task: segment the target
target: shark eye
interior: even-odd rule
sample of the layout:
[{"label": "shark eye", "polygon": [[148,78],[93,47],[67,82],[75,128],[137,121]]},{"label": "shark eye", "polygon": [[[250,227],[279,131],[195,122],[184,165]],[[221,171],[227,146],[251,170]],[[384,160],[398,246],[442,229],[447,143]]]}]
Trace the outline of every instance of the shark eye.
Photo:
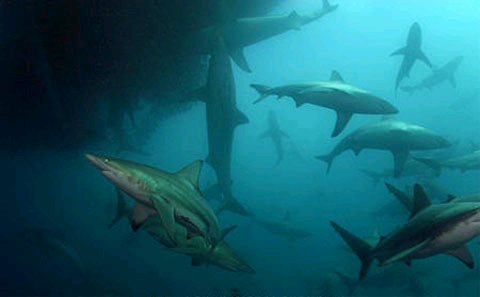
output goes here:
[{"label": "shark eye", "polygon": [[104,162],[107,163],[111,160],[108,158],[104,158]]}]

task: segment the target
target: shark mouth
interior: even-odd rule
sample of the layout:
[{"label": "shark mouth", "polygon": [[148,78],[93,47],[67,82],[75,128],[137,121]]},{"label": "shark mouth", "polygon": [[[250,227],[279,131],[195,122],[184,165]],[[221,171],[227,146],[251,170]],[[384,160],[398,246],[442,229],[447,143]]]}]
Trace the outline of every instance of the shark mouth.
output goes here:
[{"label": "shark mouth", "polygon": [[176,222],[185,227],[187,231],[187,239],[190,239],[196,236],[198,236],[205,237],[204,233],[201,230],[189,217],[182,215],[179,211],[175,210],[174,213],[174,217]]}]

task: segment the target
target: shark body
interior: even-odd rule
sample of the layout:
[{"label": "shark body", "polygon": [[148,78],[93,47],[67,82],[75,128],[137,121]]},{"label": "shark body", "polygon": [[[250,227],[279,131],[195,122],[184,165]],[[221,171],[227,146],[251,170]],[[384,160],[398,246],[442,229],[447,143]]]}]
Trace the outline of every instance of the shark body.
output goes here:
[{"label": "shark body", "polygon": [[327,173],[329,172],[333,159],[344,151],[352,149],[357,156],[363,149],[374,149],[390,151],[393,155],[394,159],[394,177],[400,177],[410,150],[427,150],[443,148],[450,146],[450,143],[443,137],[423,127],[406,123],[393,119],[385,119],[377,123],[364,126],[350,133],[336,145],[332,152],[326,155],[318,156],[316,158],[327,163]]},{"label": "shark body", "polygon": [[282,15],[235,19],[235,20],[225,22],[222,24],[205,28],[194,33],[187,38],[187,44],[192,47],[192,51],[203,54],[210,54],[215,51],[215,46],[211,43],[216,37],[215,35],[219,34],[224,38],[226,45],[228,54],[243,71],[252,72],[243,53],[244,48],[251,45],[281,34],[290,30],[298,30],[303,26],[316,20],[336,9],[338,5],[331,5],[327,0],[323,0],[323,7],[313,13],[300,15],[294,11],[287,15]]},{"label": "shark body", "polygon": [[[232,249],[222,240],[235,226],[226,229],[221,231],[215,214],[202,195],[198,187],[198,181],[203,161],[195,161],[176,173],[171,173],[149,166],[129,161],[87,154],[86,159],[96,167],[108,180],[135,200],[135,205],[131,214],[131,227],[135,231],[142,227],[154,238],[168,249],[191,256],[195,263],[204,262],[210,262],[221,267],[236,271],[255,272],[249,266],[234,253],[227,253]],[[225,264],[234,260],[245,264],[234,267]]]},{"label": "shark body", "polygon": [[474,261],[466,243],[480,234],[480,202],[447,203],[431,205],[421,186],[416,184],[414,188],[415,197],[412,215],[408,222],[382,239],[376,246],[371,246],[331,220],[331,224],[334,228],[354,251],[363,263],[359,276],[359,281],[365,277],[371,264],[374,259],[379,260],[381,266],[400,261],[410,264],[411,260],[415,259],[424,258],[443,253],[456,257],[470,268],[474,268]]},{"label": "shark body", "polygon": [[332,73],[330,81],[320,82],[306,82],[275,87],[271,88],[263,85],[253,84],[251,86],[260,93],[260,98],[253,103],[258,103],[268,96],[275,95],[279,98],[286,96],[294,99],[297,107],[307,103],[335,110],[337,117],[336,124],[331,136],[334,137],[341,133],[351,118],[355,113],[362,114],[393,114],[398,113],[397,109],[387,101],[369,92],[345,83],[343,79],[335,69]]},{"label": "shark body", "polygon": [[404,78],[409,76],[410,71],[413,65],[417,59],[421,60],[427,65],[431,68],[433,67],[431,63],[427,57],[421,49],[422,37],[420,26],[416,21],[410,28],[407,39],[407,43],[406,46],[394,52],[390,56],[400,55],[404,56],[396,79],[395,86],[395,90],[397,90],[401,82]]},{"label": "shark body", "polygon": [[266,230],[273,234],[286,237],[292,240],[308,237],[314,234],[298,226],[291,222],[287,212],[287,216],[284,220],[266,219],[262,219],[255,216],[253,218],[256,223],[261,226]]},{"label": "shark body", "polygon": [[441,83],[447,79],[455,89],[456,85],[456,81],[454,75],[455,72],[458,67],[463,59],[463,56],[458,56],[450,61],[445,65],[437,69],[433,69],[432,74],[428,76],[419,83],[415,85],[411,86],[404,86],[400,87],[401,90],[406,92],[412,95],[415,91],[420,90],[427,88],[430,90],[435,86]]},{"label": "shark body", "polygon": [[439,161],[433,159],[421,158],[414,158],[414,159],[423,163],[432,168],[436,173],[439,177],[442,168],[459,169],[462,173],[468,170],[476,170],[480,169],[480,149],[471,153]]},{"label": "shark body", "polygon": [[284,137],[288,137],[288,135],[280,129],[276,115],[274,111],[270,110],[268,118],[268,128],[260,137],[261,139],[268,137],[273,141],[274,146],[277,153],[277,160],[275,166],[277,166],[284,158],[284,148],[282,140]]}]

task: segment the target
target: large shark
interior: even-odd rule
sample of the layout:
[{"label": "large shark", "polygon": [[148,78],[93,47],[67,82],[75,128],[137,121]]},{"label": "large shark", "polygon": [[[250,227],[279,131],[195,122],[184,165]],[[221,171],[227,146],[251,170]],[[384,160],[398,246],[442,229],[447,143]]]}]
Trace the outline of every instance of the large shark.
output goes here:
[{"label": "large shark", "polygon": [[439,176],[442,168],[459,169],[462,173],[468,170],[476,170],[480,169],[480,149],[471,153],[460,156],[455,157],[445,160],[438,160],[423,158],[414,158],[414,159],[423,163],[435,170],[437,176]]},{"label": "large shark", "polygon": [[293,240],[308,237],[314,234],[298,226],[290,221],[290,216],[288,212],[283,220],[267,219],[262,219],[257,216],[253,216],[254,223],[255,222],[266,230],[273,234],[274,234],[286,237],[293,241]]},{"label": "large shark", "polygon": [[215,214],[202,195],[198,187],[198,181],[203,161],[197,160],[176,173],[170,173],[148,166],[134,162],[89,154],[85,154],[86,159],[96,167],[108,180],[135,200],[135,204],[131,216],[131,226],[134,231],[141,227],[168,249],[189,255],[195,260],[192,264],[200,262],[208,262],[221,267],[228,266],[230,270],[250,272],[254,271],[245,264],[234,268],[224,264],[232,262],[239,263],[240,259],[222,240],[235,226],[226,229],[221,231]]},{"label": "large shark", "polygon": [[450,143],[443,137],[423,127],[402,122],[392,118],[388,118],[376,123],[364,126],[350,133],[336,145],[332,152],[326,155],[318,156],[316,158],[327,163],[327,173],[329,172],[333,159],[344,151],[351,149],[357,155],[365,148],[391,151],[394,158],[394,177],[400,177],[410,150],[427,150],[443,148],[450,146]]},{"label": "large shark", "polygon": [[268,128],[265,132],[260,135],[260,138],[270,137],[274,145],[275,149],[277,153],[277,160],[275,166],[276,166],[283,160],[284,156],[284,148],[282,142],[282,137],[290,137],[286,133],[282,131],[279,127],[278,121],[275,112],[270,109],[268,119]]},{"label": "large shark", "polygon": [[[235,83],[227,47],[223,38],[220,34],[216,34],[215,49],[212,53],[209,62],[209,69],[206,86],[197,90],[193,94],[206,103],[207,129],[208,135],[209,153],[206,160],[216,172],[218,187],[222,191],[225,202],[220,210],[238,210],[241,204],[237,202],[231,193],[231,162],[232,148],[235,130],[238,125],[249,123],[248,119],[236,106]],[[245,215],[245,210],[240,214]]]},{"label": "large shark", "polygon": [[447,80],[451,83],[453,87],[456,87],[456,81],[454,75],[454,73],[460,64],[463,59],[463,56],[458,56],[450,61],[445,65],[438,69],[434,68],[432,73],[424,79],[419,83],[415,85],[411,86],[404,86],[400,87],[401,90],[406,92],[411,95],[417,90],[420,90],[426,88],[430,90],[435,86],[446,80]]},{"label": "large shark", "polygon": [[303,26],[316,20],[336,9],[339,5],[330,5],[329,0],[323,0],[323,7],[313,13],[300,15],[294,11],[288,15],[266,16],[262,17],[244,18],[227,21],[222,24],[208,27],[193,33],[186,40],[187,47],[191,47],[191,51],[203,54],[210,54],[215,51],[215,41],[216,35],[220,32],[225,41],[228,53],[238,66],[243,70],[250,73],[251,71],[243,52],[244,47],[257,43],[290,30],[298,30]]},{"label": "large shark", "polygon": [[480,202],[445,203],[432,205],[420,185],[416,184],[414,188],[414,208],[410,219],[405,224],[381,239],[377,245],[373,246],[362,240],[334,222],[330,221],[333,227],[354,251],[363,264],[359,276],[359,281],[365,277],[373,260],[379,260],[379,267],[400,261],[409,265],[413,259],[425,258],[444,253],[456,257],[468,267],[473,269],[474,265],[473,258],[466,244],[480,233]]},{"label": "large shark", "polygon": [[306,82],[275,87],[271,88],[263,85],[255,84],[250,85],[260,93],[260,98],[255,101],[254,104],[259,102],[271,95],[275,95],[279,98],[286,96],[293,98],[297,107],[307,103],[335,110],[337,114],[336,124],[331,136],[334,137],[341,133],[351,118],[355,113],[362,114],[393,114],[398,113],[398,109],[385,100],[369,92],[345,83],[343,79],[337,71],[333,70],[330,81],[318,82]]},{"label": "large shark", "polygon": [[406,77],[408,77],[410,70],[417,59],[421,60],[431,68],[433,67],[426,55],[422,52],[421,48],[422,38],[420,26],[416,21],[410,28],[407,39],[407,42],[406,46],[392,53],[390,56],[403,55],[404,57],[397,76],[395,86],[395,90],[397,90],[401,81]]}]

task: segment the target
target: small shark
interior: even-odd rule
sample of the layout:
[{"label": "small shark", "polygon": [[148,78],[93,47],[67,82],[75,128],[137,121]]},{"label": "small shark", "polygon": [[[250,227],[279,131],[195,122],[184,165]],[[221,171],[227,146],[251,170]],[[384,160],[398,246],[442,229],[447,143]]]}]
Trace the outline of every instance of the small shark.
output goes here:
[{"label": "small shark", "polygon": [[323,7],[320,9],[310,14],[299,15],[294,11],[288,15],[270,16],[247,18],[242,18],[224,22],[221,24],[205,28],[194,33],[187,37],[186,44],[191,47],[191,51],[203,54],[210,54],[216,50],[212,42],[216,37],[214,36],[220,32],[225,41],[228,53],[235,63],[243,70],[250,73],[251,71],[243,52],[244,47],[249,46],[278,35],[290,30],[300,30],[301,27],[318,19],[336,9],[339,5],[330,5],[329,0],[323,0]]},{"label": "small shark", "polygon": [[279,128],[278,121],[275,112],[272,110],[270,110],[268,120],[268,129],[261,136],[260,134],[260,139],[267,138],[265,137],[270,137],[273,143],[277,153],[277,161],[275,165],[276,166],[283,160],[284,156],[284,148],[282,144],[282,138],[285,137],[289,138],[289,136]]},{"label": "small shark", "polygon": [[378,258],[380,267],[382,266],[401,261],[409,265],[413,259],[425,258],[444,253],[456,257],[468,267],[472,269],[474,265],[474,260],[466,244],[480,233],[480,202],[446,203],[431,205],[428,198],[420,185],[414,184],[414,207],[411,218],[405,224],[381,239],[377,246],[372,246],[332,221],[329,221],[333,227],[354,251],[362,262],[362,266],[359,276],[359,280],[364,279],[373,260]]},{"label": "small shark", "polygon": [[257,216],[253,216],[254,222],[261,226],[268,231],[273,234],[286,237],[293,241],[293,240],[308,237],[314,234],[299,227],[290,221],[290,216],[288,211],[283,220],[263,219],[258,218]]},{"label": "small shark", "polygon": [[[176,173],[170,173],[148,166],[134,162],[89,154],[84,157],[97,168],[108,180],[135,200],[135,204],[131,217],[131,225],[134,232],[141,227],[160,243],[170,250],[186,254],[199,261],[212,263],[220,267],[225,267],[231,261],[237,262],[238,256],[233,253],[229,253],[230,249],[226,243],[222,243],[226,235],[237,226],[233,226],[221,231],[215,214],[202,195],[198,187],[198,181],[203,162],[199,160],[192,163]],[[246,269],[244,265],[234,268],[229,266],[229,270],[251,272],[253,269]]]},{"label": "small shark", "polygon": [[409,76],[410,70],[417,59],[421,60],[432,69],[433,67],[426,55],[422,52],[421,48],[422,38],[420,26],[416,21],[410,28],[408,35],[407,42],[406,46],[392,53],[390,56],[400,55],[404,55],[404,57],[397,76],[395,86],[395,92],[398,88],[400,83],[404,78]]},{"label": "small shark", "polygon": [[414,158],[414,159],[423,163],[432,168],[436,173],[439,177],[442,168],[459,169],[462,173],[468,170],[476,170],[480,169],[480,149],[471,153],[456,157],[451,158],[446,160],[438,160],[423,158]]},{"label": "small shark", "polygon": [[454,73],[460,64],[464,57],[462,56],[458,56],[450,61],[442,67],[437,69],[434,68],[432,74],[428,76],[419,83],[415,85],[411,86],[404,86],[400,87],[401,90],[406,92],[411,96],[416,90],[420,90],[426,88],[430,90],[435,86],[446,80],[450,81],[450,82],[455,89],[456,85],[456,81],[454,75]]},{"label": "small shark", "polygon": [[206,86],[191,93],[206,103],[207,128],[209,149],[209,153],[206,160],[212,167],[216,173],[219,188],[223,194],[225,202],[221,209],[217,214],[224,210],[238,209],[239,204],[233,197],[231,193],[231,162],[232,148],[234,137],[234,133],[237,126],[249,123],[249,119],[236,107],[235,83],[227,47],[224,38],[219,34],[217,34],[213,52],[212,52],[209,63],[209,69]]},{"label": "small shark", "polygon": [[306,82],[275,87],[271,88],[263,85],[255,84],[251,84],[251,87],[258,91],[261,97],[254,102],[254,105],[271,95],[275,95],[279,98],[286,96],[293,98],[297,107],[307,103],[335,110],[337,114],[337,120],[333,131],[330,137],[334,137],[342,132],[354,113],[363,114],[394,114],[398,113],[398,109],[385,100],[371,93],[351,85],[346,84],[343,79],[337,71],[333,70],[330,81],[320,82]]},{"label": "small shark", "polygon": [[395,119],[388,118],[376,123],[364,126],[350,133],[336,145],[332,152],[326,155],[318,156],[316,158],[327,163],[327,173],[329,172],[333,159],[344,151],[351,149],[357,155],[364,149],[368,148],[373,149],[386,150],[392,152],[394,159],[394,177],[398,177],[401,175],[410,151],[415,150],[429,150],[443,148],[447,147],[451,145],[445,138],[423,127],[402,122]]}]

